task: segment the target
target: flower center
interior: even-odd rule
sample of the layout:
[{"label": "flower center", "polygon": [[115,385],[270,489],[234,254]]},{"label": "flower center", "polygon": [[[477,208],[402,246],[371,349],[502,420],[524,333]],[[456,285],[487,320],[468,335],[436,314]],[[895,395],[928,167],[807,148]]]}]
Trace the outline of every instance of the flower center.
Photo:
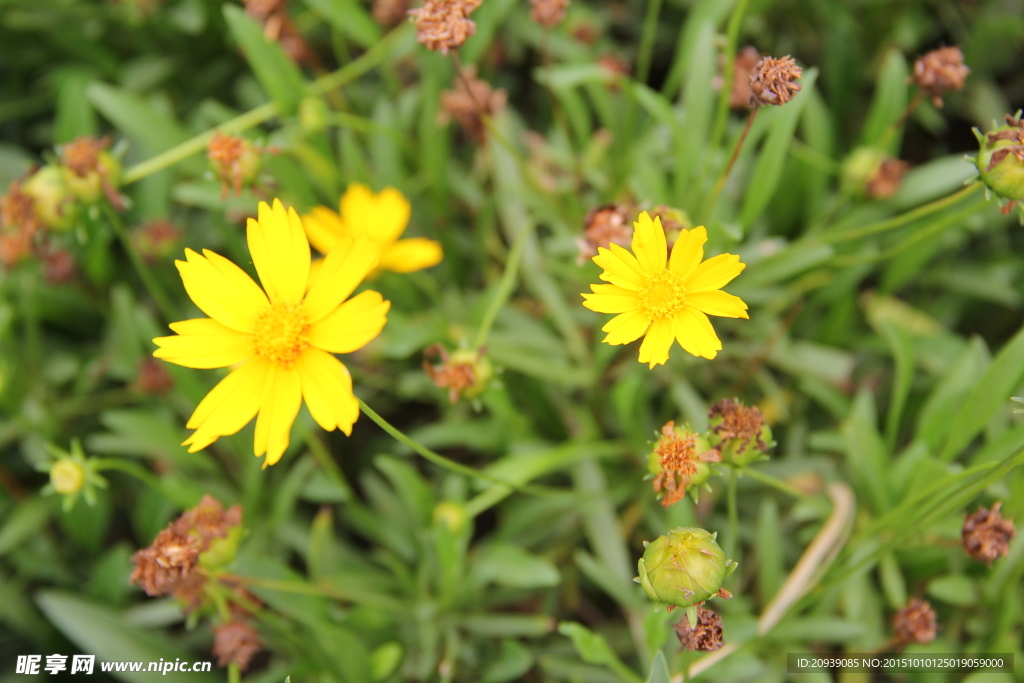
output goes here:
[{"label": "flower center", "polygon": [[308,335],[309,325],[300,305],[275,303],[257,319],[254,332],[254,351],[258,355],[286,366],[291,366],[301,352],[309,346]]},{"label": "flower center", "polygon": [[669,270],[665,270],[660,273],[648,278],[639,294],[639,305],[652,320],[670,316],[685,305],[685,289],[680,278]]}]

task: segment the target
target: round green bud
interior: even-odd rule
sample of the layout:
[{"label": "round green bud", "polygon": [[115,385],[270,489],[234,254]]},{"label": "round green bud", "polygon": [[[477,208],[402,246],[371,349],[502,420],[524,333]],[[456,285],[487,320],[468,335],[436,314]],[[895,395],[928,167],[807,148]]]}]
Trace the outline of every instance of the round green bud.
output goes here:
[{"label": "round green bud", "polygon": [[477,350],[467,349],[458,349],[450,355],[450,365],[468,365],[472,367],[473,377],[473,383],[461,391],[461,395],[466,398],[475,398],[484,392],[493,373],[493,365],[485,355]]},{"label": "round green bud", "polygon": [[33,198],[37,218],[47,227],[53,230],[63,230],[70,229],[73,224],[73,198],[69,192],[61,169],[55,166],[47,165],[35,172],[22,186],[22,191]]},{"label": "round green bud", "polygon": [[71,458],[64,457],[58,460],[53,464],[49,472],[51,485],[56,492],[62,495],[72,495],[78,493],[82,488],[85,482],[85,472],[82,466]]},{"label": "round green bud", "polygon": [[870,180],[879,170],[886,156],[883,151],[870,147],[858,147],[849,154],[844,161],[841,168],[842,187],[847,194],[862,196],[866,194],[866,188]]},{"label": "round green bud", "polygon": [[435,524],[441,524],[448,528],[451,533],[457,535],[461,533],[466,526],[468,519],[465,507],[461,504],[453,502],[444,501],[436,505],[433,512],[433,520]]},{"label": "round green bud", "polygon": [[1007,117],[1008,124],[997,128],[984,135],[975,129],[975,134],[979,141],[980,148],[976,163],[981,179],[990,190],[1002,198],[1019,201],[1024,200],[1024,122],[1019,118]]},{"label": "round green bud", "polygon": [[699,528],[681,528],[676,529],[648,544],[643,557],[638,561],[639,582],[652,600],[683,608],[692,607],[718,594],[726,577],[734,571],[737,563],[726,560],[724,553],[716,541],[716,535]]},{"label": "round green bud", "polygon": [[325,102],[320,97],[306,97],[299,103],[298,112],[298,116],[300,124],[303,128],[309,131],[318,131],[328,127],[330,112]]},{"label": "round green bud", "polygon": [[242,534],[242,526],[234,526],[228,528],[226,536],[219,538],[214,538],[210,543],[208,548],[199,555],[199,562],[205,569],[217,569],[229,565],[236,557]]}]

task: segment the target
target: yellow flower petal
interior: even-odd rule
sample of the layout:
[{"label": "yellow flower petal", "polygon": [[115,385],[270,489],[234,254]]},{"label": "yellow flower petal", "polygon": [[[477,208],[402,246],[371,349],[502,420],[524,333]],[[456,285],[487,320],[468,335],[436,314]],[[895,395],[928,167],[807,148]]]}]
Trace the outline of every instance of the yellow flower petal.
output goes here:
[{"label": "yellow flower petal", "polygon": [[646,332],[651,323],[650,319],[640,310],[633,310],[621,314],[617,316],[603,326],[601,330],[608,333],[603,341],[611,345],[617,345],[626,344],[636,340]]},{"label": "yellow flower petal", "polygon": [[346,367],[332,355],[317,349],[310,349],[301,355],[295,366],[300,378],[302,393],[311,415],[322,428],[330,432],[339,427],[347,436],[351,434],[352,427],[359,415],[359,402],[353,394],[351,377]]},{"label": "yellow flower petal", "polygon": [[399,273],[409,273],[434,266],[441,262],[443,255],[441,244],[436,241],[424,238],[410,238],[408,239],[400,240],[383,249],[380,261],[379,268]]},{"label": "yellow flower petal", "polygon": [[645,274],[650,275],[657,273],[665,269],[667,258],[667,240],[659,217],[653,218],[646,212],[642,212],[634,225],[634,232],[632,240],[632,250]]},{"label": "yellow flower petal", "polygon": [[249,219],[247,229],[247,239],[251,255],[259,277],[272,303],[298,304],[305,293],[311,258],[309,244],[300,220],[293,208],[285,209],[280,200],[275,199],[273,209],[264,202],[259,203],[258,220]]},{"label": "yellow flower petal", "polygon": [[303,305],[309,322],[315,323],[334,311],[355,289],[359,284],[378,264],[380,252],[378,245],[368,238],[361,236],[355,239],[345,235],[340,241],[337,247],[329,253],[320,266]]},{"label": "yellow flower petal", "polygon": [[287,367],[277,364],[272,364],[264,382],[256,424],[254,443],[254,452],[257,457],[267,454],[263,467],[272,465],[279,461],[289,444],[290,438],[290,430],[301,405],[301,387],[298,371],[294,367]]},{"label": "yellow flower petal", "polygon": [[687,303],[709,315],[734,318],[748,318],[747,305],[738,297],[719,290],[711,290],[707,291],[694,292],[687,295]]},{"label": "yellow flower petal", "polygon": [[635,257],[619,245],[611,244],[609,250],[599,246],[597,255],[592,260],[605,271],[598,277],[615,285],[631,290],[639,290],[644,284],[646,277]]},{"label": "yellow flower petal", "polygon": [[689,292],[716,290],[724,286],[738,275],[745,268],[745,264],[739,262],[739,256],[732,254],[722,254],[701,263],[684,283]]},{"label": "yellow flower petal", "polygon": [[340,202],[340,214],[348,233],[352,235],[366,234],[384,245],[397,241],[406,228],[409,220],[411,210],[410,203],[397,189],[389,187],[375,195],[367,186],[354,182],[347,189]]},{"label": "yellow flower petal", "polygon": [[693,355],[711,359],[715,358],[722,345],[706,315],[692,306],[687,306],[676,314],[674,318],[675,335],[680,344],[685,350]]},{"label": "yellow flower petal", "polygon": [[264,380],[271,365],[259,357],[253,357],[220,381],[200,403],[187,423],[187,428],[197,430],[181,445],[188,445],[191,453],[207,447],[219,437],[234,434],[249,422],[257,413]]},{"label": "yellow flower petal", "polygon": [[209,369],[229,366],[243,361],[253,355],[253,347],[252,338],[248,335],[240,333],[210,318],[201,318],[173,323],[169,326],[178,336],[159,337],[153,340],[160,348],[153,353],[155,357],[187,367]]},{"label": "yellow flower petal", "polygon": [[233,263],[208,250],[201,256],[190,249],[185,249],[186,261],[175,261],[186,290],[192,300],[202,311],[222,324],[241,332],[252,332],[257,318],[269,304],[265,295],[251,278]]},{"label": "yellow flower petal", "polygon": [[639,361],[649,363],[649,369],[657,365],[663,364],[669,359],[669,353],[674,337],[674,327],[672,318],[662,318],[652,322],[639,351]]},{"label": "yellow flower petal", "polygon": [[336,247],[341,239],[346,233],[345,224],[337,213],[325,207],[319,206],[302,217],[302,224],[310,244],[322,254],[327,254]]},{"label": "yellow flower petal", "polygon": [[636,292],[613,285],[591,285],[594,294],[582,294],[585,308],[602,313],[622,313],[638,308],[638,301]]},{"label": "yellow flower petal", "polygon": [[690,230],[683,230],[673,246],[669,264],[669,269],[678,276],[684,279],[689,276],[698,265],[703,257],[703,246],[707,240],[707,231],[702,225]]},{"label": "yellow flower petal", "polygon": [[386,322],[386,314],[390,307],[390,302],[384,300],[377,291],[367,290],[341,305],[330,314],[312,325],[309,330],[309,342],[312,346],[334,353],[350,353],[362,347],[378,335]]}]

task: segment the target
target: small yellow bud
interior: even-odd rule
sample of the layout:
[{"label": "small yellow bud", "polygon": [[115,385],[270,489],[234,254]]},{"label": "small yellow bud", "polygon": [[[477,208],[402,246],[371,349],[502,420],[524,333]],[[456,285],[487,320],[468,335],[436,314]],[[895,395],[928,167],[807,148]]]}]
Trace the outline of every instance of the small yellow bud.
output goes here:
[{"label": "small yellow bud", "polygon": [[70,458],[61,458],[54,463],[50,470],[50,480],[53,487],[56,492],[63,495],[70,495],[78,493],[82,488],[85,482],[85,473],[81,465]]}]

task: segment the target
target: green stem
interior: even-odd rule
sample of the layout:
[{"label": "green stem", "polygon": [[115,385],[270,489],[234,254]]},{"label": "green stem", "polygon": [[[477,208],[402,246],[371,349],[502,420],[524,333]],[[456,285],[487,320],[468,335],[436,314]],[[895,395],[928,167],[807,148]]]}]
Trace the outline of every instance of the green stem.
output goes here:
[{"label": "green stem", "polygon": [[727,30],[727,45],[724,53],[725,61],[722,79],[722,85],[716,114],[715,122],[710,141],[709,149],[714,150],[718,149],[724,136],[729,112],[739,31],[748,5],[748,0],[740,0],[734,9],[730,18]]},{"label": "green stem", "polygon": [[277,579],[243,576],[225,573],[221,575],[222,579],[258,588],[296,594],[320,596],[342,601],[363,604],[397,612],[403,611],[408,608],[400,601],[391,597],[363,590],[356,590],[347,592],[328,586],[284,579]]},{"label": "green stem", "polygon": [[526,243],[533,231],[534,225],[532,220],[528,225],[521,227],[508,257],[499,287],[483,316],[474,343],[474,348],[479,350],[485,345],[491,329],[498,313],[511,295],[514,289],[516,279]]},{"label": "green stem", "polygon": [[930,214],[955,204],[981,190],[983,183],[976,182],[956,192],[926,204],[898,216],[834,235],[823,235],[818,238],[821,242],[830,243],[835,243],[852,240],[888,231],[908,224]]},{"label": "green stem", "polygon": [[97,458],[90,460],[96,471],[113,470],[124,472],[134,477],[182,508],[189,508],[196,502],[192,496],[176,487],[166,485],[156,476],[141,466],[133,462],[112,458]]},{"label": "green stem", "polygon": [[440,455],[420,444],[403,433],[378,414],[364,402],[360,399],[360,405],[362,412],[396,440],[409,448],[427,460],[448,470],[470,477],[509,487],[519,492],[530,493],[537,495],[550,495],[550,492],[536,487],[524,486],[481,472]]},{"label": "green stem", "polygon": [[228,683],[241,683],[242,679],[241,672],[238,662],[231,661],[228,666]]},{"label": "green stem", "polygon": [[104,212],[128,255],[136,272],[142,281],[145,287],[158,306],[166,322],[174,322],[177,316],[173,305],[154,277],[152,270],[144,264],[132,245],[126,229],[120,216],[108,205],[104,205]]},{"label": "green stem", "polygon": [[[123,177],[123,185],[130,184],[182,161],[204,150],[217,131],[229,135],[238,133],[270,120],[281,113],[277,102],[269,102],[194,137],[152,158],[126,170]],[[392,54],[396,43],[410,35],[412,28],[404,26],[393,31],[358,58],[339,69],[314,81],[305,89],[309,96],[320,96],[356,80]]]},{"label": "green stem", "polygon": [[637,63],[636,80],[641,83],[646,83],[649,75],[661,6],[663,0],[649,0],[642,30]]},{"label": "green stem", "polygon": [[38,272],[27,268],[22,270],[20,280],[21,307],[24,318],[24,368],[27,377],[37,377],[37,369],[40,361],[42,350],[42,335],[37,303],[38,281]]},{"label": "green stem", "polygon": [[744,127],[732,151],[729,161],[715,183],[702,212],[706,221],[710,218],[716,208],[719,197],[726,183],[737,160],[744,143],[748,135],[759,108],[755,107],[751,111],[747,119]]},{"label": "green stem", "polygon": [[729,531],[729,536],[726,540],[725,546],[725,550],[727,558],[735,560],[738,547],[738,535],[739,531],[737,499],[737,484],[741,474],[740,470],[734,469],[730,469],[730,474],[727,485],[727,500]]}]

